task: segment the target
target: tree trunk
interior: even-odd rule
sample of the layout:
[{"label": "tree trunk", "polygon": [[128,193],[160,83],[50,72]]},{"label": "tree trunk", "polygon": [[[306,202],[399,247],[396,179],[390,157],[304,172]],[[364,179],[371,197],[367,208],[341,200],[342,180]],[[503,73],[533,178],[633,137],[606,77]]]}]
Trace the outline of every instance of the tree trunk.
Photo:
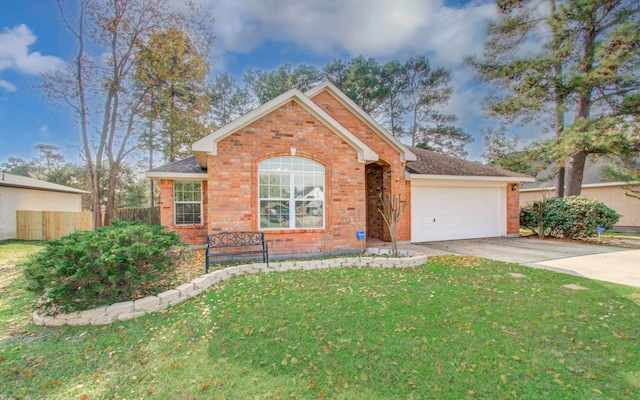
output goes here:
[{"label": "tree trunk", "polygon": [[[558,142],[561,138],[564,131],[564,99],[562,91],[563,85],[563,73],[561,60],[556,59],[553,66],[554,82],[555,129],[556,139]],[[550,4],[551,8],[551,15],[554,23],[552,24],[553,34],[553,53],[557,58],[562,38],[562,34],[557,27],[557,9],[556,0],[551,0]],[[555,197],[560,198],[564,197],[565,187],[565,165],[563,160],[558,166],[556,182]]]},{"label": "tree trunk", "polygon": [[116,201],[116,189],[118,185],[118,181],[119,165],[114,163],[109,169],[109,177],[107,198],[107,202],[105,207],[104,220],[104,225],[108,226],[115,215]]},{"label": "tree trunk", "polygon": [[101,193],[99,181],[99,176],[96,171],[91,173],[91,179],[92,191],[91,195],[92,201],[92,209],[94,221],[94,227],[98,228],[103,226],[102,211],[100,200],[101,196]]},{"label": "tree trunk", "polygon": [[556,198],[560,198],[564,197],[565,193],[565,173],[566,171],[564,165],[560,167],[559,166],[557,173],[556,183],[555,196]]},{"label": "tree trunk", "polygon": [[[588,154],[588,143],[585,143],[577,148],[569,158],[567,164],[566,188],[565,195],[570,196],[576,196],[581,194],[581,189],[586,158]],[[593,12],[585,18],[585,26],[581,46],[581,61],[579,67],[579,73],[586,77],[590,72],[594,63],[595,41],[595,12]],[[589,118],[591,106],[591,90],[587,89],[578,92],[576,101],[575,120],[574,124],[580,123],[580,120]]]},{"label": "tree trunk", "polygon": [[580,151],[570,156],[567,163],[567,175],[565,196],[576,196],[581,194],[581,188],[583,180],[583,174],[586,158],[588,153],[584,151]]}]

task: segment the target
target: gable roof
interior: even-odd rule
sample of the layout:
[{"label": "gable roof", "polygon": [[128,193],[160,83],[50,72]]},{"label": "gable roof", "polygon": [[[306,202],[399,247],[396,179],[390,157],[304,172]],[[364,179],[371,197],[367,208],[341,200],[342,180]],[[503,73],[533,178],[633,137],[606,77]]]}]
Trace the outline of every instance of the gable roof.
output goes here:
[{"label": "gable roof", "polygon": [[457,158],[433,151],[416,147],[408,147],[417,156],[417,160],[408,162],[405,169],[409,175],[409,179],[455,179],[471,177],[498,180],[524,182],[533,182],[535,178],[510,171],[491,165],[486,165]]},{"label": "gable roof", "polygon": [[363,163],[378,161],[378,155],[368,146],[345,128],[332,117],[310,99],[297,89],[291,89],[219,129],[194,143],[192,147],[196,160],[201,167],[206,167],[207,163],[207,155],[217,155],[217,143],[237,131],[263,117],[291,101],[294,101],[310,113],[321,122],[349,144],[353,148],[357,151],[359,161]]},{"label": "gable roof", "polygon": [[0,173],[0,187],[8,187],[28,189],[77,194],[85,194],[90,192],[75,188],[58,184],[48,182],[24,176],[5,173]]},{"label": "gable roof", "polygon": [[175,178],[184,179],[195,178],[206,179],[208,169],[200,167],[194,155],[185,159],[169,163],[146,172],[146,176],[150,178]]},{"label": "gable roof", "polygon": [[305,92],[305,95],[311,98],[324,91],[329,93],[352,113],[358,117],[366,125],[375,132],[392,147],[396,149],[400,154],[402,162],[409,161],[415,161],[416,157],[412,152],[388,131],[378,123],[367,113],[342,91],[329,81],[327,80]]}]

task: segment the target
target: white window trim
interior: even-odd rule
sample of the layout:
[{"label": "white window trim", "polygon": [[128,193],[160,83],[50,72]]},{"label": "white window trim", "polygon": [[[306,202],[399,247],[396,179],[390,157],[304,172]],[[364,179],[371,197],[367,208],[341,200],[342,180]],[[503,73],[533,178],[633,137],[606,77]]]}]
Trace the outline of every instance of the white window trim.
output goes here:
[{"label": "white window trim", "polygon": [[[322,200],[296,199],[295,196],[295,181],[294,177],[295,173],[304,173],[300,171],[289,171],[290,175],[290,195],[288,200],[290,204],[289,211],[289,220],[294,226],[284,227],[261,227],[261,212],[260,203],[262,200],[269,201],[275,201],[286,200],[280,198],[276,199],[270,198],[260,198],[260,178],[258,178],[258,194],[257,199],[258,227],[260,231],[276,231],[280,230],[293,231],[323,230],[326,226],[326,183],[327,179],[326,172],[326,167],[316,161],[303,157],[291,156],[294,158],[298,158],[313,162],[323,167],[324,187]],[[322,226],[314,227],[298,227],[294,225],[296,221],[295,214],[295,201],[321,201],[323,206],[322,221]],[[258,176],[260,176],[261,172],[278,172],[276,171],[261,171],[258,166]],[[270,159],[267,159],[260,162],[268,161]],[[276,159],[281,157],[272,157]]]},{"label": "white window trim", "polygon": [[[173,219],[174,226],[197,226],[203,224],[202,220],[203,216],[203,202],[202,204],[203,195],[202,191],[203,185],[201,181],[181,180],[175,180],[173,183],[173,211],[174,221]],[[199,202],[192,201],[176,201],[176,183],[185,183],[187,182],[194,182],[200,184],[200,199],[199,204],[200,210],[200,219],[199,223],[186,223],[177,224],[177,204],[195,204]]]}]

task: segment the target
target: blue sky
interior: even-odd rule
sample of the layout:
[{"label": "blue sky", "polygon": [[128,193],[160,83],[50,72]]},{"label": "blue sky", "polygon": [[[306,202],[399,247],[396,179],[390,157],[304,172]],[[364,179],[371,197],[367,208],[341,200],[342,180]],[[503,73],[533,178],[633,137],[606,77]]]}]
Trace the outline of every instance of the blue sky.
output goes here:
[{"label": "blue sky", "polygon": [[[216,19],[213,28],[216,39],[211,59],[212,73],[228,72],[239,78],[249,68],[271,70],[285,63],[296,65],[303,63],[321,66],[335,58],[346,59],[360,55],[377,58],[381,63],[393,59],[403,60],[414,55],[427,55],[434,67],[446,67],[452,71],[454,95],[444,111],[455,114],[460,118],[459,125],[471,133],[476,140],[468,147],[469,159],[480,159],[482,152],[481,128],[496,124],[482,116],[481,103],[489,89],[474,82],[474,73],[462,63],[466,56],[481,53],[486,25],[497,15],[493,2],[422,0],[197,0],[211,8]],[[13,156],[28,160],[36,155],[33,148],[37,143],[57,144],[69,160],[77,161],[78,130],[68,110],[47,100],[39,86],[42,76],[67,62],[74,51],[74,43],[62,25],[54,1],[50,0],[6,1],[0,17],[0,163]]]}]

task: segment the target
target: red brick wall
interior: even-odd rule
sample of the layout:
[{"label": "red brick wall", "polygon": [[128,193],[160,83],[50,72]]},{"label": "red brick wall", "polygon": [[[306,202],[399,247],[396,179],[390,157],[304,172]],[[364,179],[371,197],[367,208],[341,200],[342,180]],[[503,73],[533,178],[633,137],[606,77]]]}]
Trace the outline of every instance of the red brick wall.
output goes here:
[{"label": "red brick wall", "polygon": [[[514,235],[519,234],[520,225],[519,218],[520,214],[519,197],[520,183],[509,183],[506,190],[507,196],[507,235]],[[516,190],[511,190],[514,184]]]},{"label": "red brick wall", "polygon": [[356,250],[361,247],[355,233],[366,225],[365,186],[365,165],[358,162],[356,151],[293,100],[280,108],[217,143],[217,155],[208,157],[209,188],[207,192],[208,204],[208,232],[213,233],[223,231],[259,230],[258,207],[258,163],[268,158],[291,155],[291,147],[296,149],[296,156],[316,161],[325,167],[326,186],[325,191],[325,229],[287,230],[264,230],[272,254],[288,254]]},{"label": "red brick wall", "polygon": [[389,165],[385,172],[385,184],[391,183],[391,193],[395,196],[399,195],[406,204],[405,210],[401,217],[401,221],[398,231],[398,241],[406,241],[410,240],[411,227],[410,214],[410,184],[405,178],[405,163],[400,161],[400,156],[397,150],[384,141],[380,136],[365,124],[362,120],[352,113],[329,93],[323,90],[311,99],[319,105],[348,130],[376,152],[381,160]]},{"label": "red brick wall", "polygon": [[[161,223],[178,232],[190,243],[198,244],[205,243],[205,234],[223,231],[259,230],[258,209],[258,163],[268,158],[291,155],[291,148],[296,147],[296,156],[307,158],[324,165],[326,180],[325,203],[325,228],[302,230],[265,230],[271,254],[313,253],[361,249],[361,242],[356,239],[356,231],[367,227],[367,194],[365,172],[365,165],[358,162],[357,152],[343,140],[294,101],[292,101],[217,143],[217,155],[208,157],[208,188],[204,181],[203,215],[205,223],[201,226],[179,227],[173,225],[173,180],[161,180]],[[321,92],[312,100],[320,105],[353,134],[373,149],[385,165],[382,177],[387,194],[390,186],[392,194],[399,195],[407,203],[398,232],[398,240],[405,241],[410,239],[410,183],[404,179],[404,163],[400,161],[399,153],[327,92]],[[369,211],[378,211],[370,206]]]},{"label": "red brick wall", "polygon": [[[186,243],[193,244],[204,244],[206,241],[206,224],[189,226],[178,226],[174,225],[174,203],[173,180],[161,179],[160,182],[160,223],[169,230],[178,232]],[[202,215],[203,221],[207,221],[207,199],[204,195],[207,191],[207,182],[203,180],[202,184],[203,196]]]}]

